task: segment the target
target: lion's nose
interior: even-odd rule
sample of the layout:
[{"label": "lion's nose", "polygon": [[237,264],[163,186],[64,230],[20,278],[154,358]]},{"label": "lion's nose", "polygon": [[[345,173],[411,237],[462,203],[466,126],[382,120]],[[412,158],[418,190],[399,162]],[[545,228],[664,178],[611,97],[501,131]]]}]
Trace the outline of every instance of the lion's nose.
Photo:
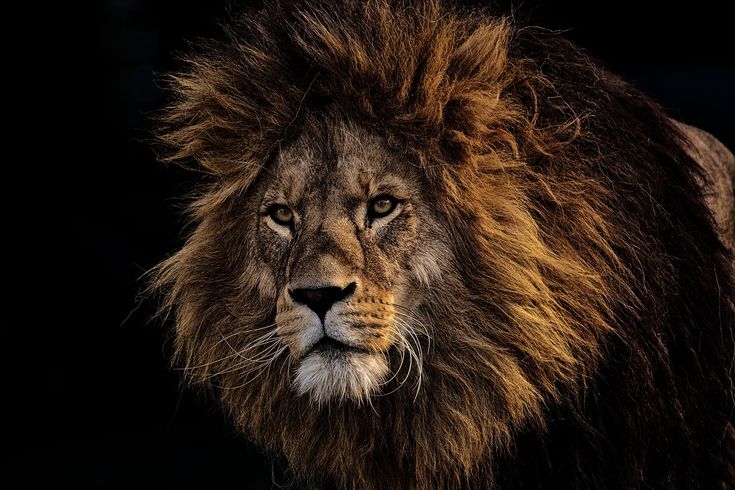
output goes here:
[{"label": "lion's nose", "polygon": [[353,282],[343,288],[335,286],[331,287],[307,288],[301,288],[289,290],[290,297],[297,303],[305,305],[314,311],[319,317],[322,323],[327,312],[336,302],[343,300],[353,294],[356,288],[357,284]]}]

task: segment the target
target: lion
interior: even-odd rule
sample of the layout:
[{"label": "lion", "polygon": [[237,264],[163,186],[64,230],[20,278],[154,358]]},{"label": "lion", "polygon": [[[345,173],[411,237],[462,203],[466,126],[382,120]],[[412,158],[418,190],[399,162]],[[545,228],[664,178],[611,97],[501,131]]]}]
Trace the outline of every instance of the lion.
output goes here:
[{"label": "lion", "polygon": [[222,40],[202,41],[168,80],[169,101],[156,120],[160,157],[201,173],[190,208],[191,229],[183,246],[156,268],[152,282],[175,321],[175,358],[190,383],[215,393],[235,427],[271,455],[284,459],[298,484],[320,488],[363,489],[605,488],[735,488],[733,361],[735,357],[733,155],[711,135],[668,118],[660,106],[558,34],[523,26],[487,10],[449,6],[437,0],[303,0],[232,14]]}]

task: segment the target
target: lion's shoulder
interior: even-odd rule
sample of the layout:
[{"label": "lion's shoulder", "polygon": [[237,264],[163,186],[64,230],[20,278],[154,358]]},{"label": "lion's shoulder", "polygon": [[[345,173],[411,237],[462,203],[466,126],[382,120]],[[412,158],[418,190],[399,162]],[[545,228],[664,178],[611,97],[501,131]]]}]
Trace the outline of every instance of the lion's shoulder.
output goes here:
[{"label": "lion's shoulder", "polygon": [[676,122],[686,137],[689,143],[687,150],[690,156],[702,166],[706,180],[704,184],[704,195],[707,203],[713,213],[724,240],[727,245],[735,250],[735,157],[731,151],[713,135],[699,128],[682,123]]}]

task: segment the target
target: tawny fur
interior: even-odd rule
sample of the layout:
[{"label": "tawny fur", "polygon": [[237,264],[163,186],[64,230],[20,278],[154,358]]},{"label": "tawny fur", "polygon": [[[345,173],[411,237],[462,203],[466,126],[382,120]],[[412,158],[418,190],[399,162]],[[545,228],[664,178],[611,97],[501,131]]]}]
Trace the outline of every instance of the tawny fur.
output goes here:
[{"label": "tawny fur", "polygon": [[[298,480],[344,489],[494,488],[733,488],[733,332],[735,321],[732,260],[698,186],[704,179],[685,134],[648,98],[601,68],[563,38],[516,26],[485,11],[455,10],[435,1],[301,1],[235,16],[227,25],[227,40],[205,42],[170,79],[171,104],[161,113],[159,137],[166,160],[190,166],[208,175],[190,209],[194,227],[184,246],[158,268],[154,284],[165,292],[164,310],[175,312],[177,358],[193,380],[216,391],[237,426],[264,448],[284,457]],[[383,387],[388,396],[369,396],[369,403],[335,402],[318,405],[294,388],[290,352],[267,327],[274,325],[283,269],[269,269],[258,256],[259,239],[253,227],[260,193],[282,153],[315,127],[328,134],[356,134],[378,158],[395,158],[403,172],[418,171],[428,220],[442,236],[410,240],[416,256],[404,269],[422,300],[410,313],[424,326],[422,376],[418,389],[396,389],[398,378]],[[269,360],[247,376],[233,367],[244,356]],[[412,369],[407,386],[416,386],[418,370]]]}]

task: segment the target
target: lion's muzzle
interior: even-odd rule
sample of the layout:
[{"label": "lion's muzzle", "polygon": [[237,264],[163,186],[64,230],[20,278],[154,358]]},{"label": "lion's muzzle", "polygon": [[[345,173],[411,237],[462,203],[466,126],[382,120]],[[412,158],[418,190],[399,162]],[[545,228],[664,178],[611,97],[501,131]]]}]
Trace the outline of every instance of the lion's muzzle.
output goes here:
[{"label": "lion's muzzle", "polygon": [[344,288],[337,286],[289,289],[289,295],[296,303],[305,305],[317,314],[321,321],[324,322],[325,315],[334,303],[345,299],[354,293],[357,286],[356,282],[352,282]]}]

